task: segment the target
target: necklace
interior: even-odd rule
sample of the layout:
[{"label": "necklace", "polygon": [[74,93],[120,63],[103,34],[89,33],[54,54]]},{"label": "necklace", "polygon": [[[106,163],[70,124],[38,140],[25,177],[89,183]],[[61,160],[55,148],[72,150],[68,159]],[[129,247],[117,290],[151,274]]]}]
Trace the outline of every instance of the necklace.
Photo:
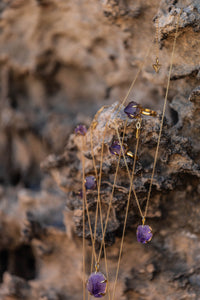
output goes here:
[{"label": "necklace", "polygon": [[[118,173],[121,153],[120,153],[117,164],[114,181],[113,185],[106,218],[104,230],[102,224],[102,218],[100,196],[100,188],[102,167],[103,155],[104,143],[105,135],[108,123],[107,122],[104,130],[102,144],[101,153],[100,172],[98,186],[98,197],[95,222],[95,231],[93,236],[88,207],[86,197],[86,190],[94,187],[95,178],[91,178],[85,177],[85,171],[83,170],[83,181],[84,183],[82,187],[83,189],[83,210],[86,208],[88,219],[92,244],[92,255],[95,259],[95,273],[92,273],[88,279],[87,288],[90,293],[91,294],[96,297],[102,297],[106,293],[108,285],[108,281],[105,277],[99,270],[100,266],[99,263],[103,246],[104,246],[104,255],[106,255],[105,246],[104,240],[110,212],[112,201]],[[95,251],[95,247],[96,227],[97,222],[98,206],[100,209],[100,213],[102,232],[102,240],[98,257],[97,256]],[[85,161],[83,153],[84,147],[84,140],[87,130],[83,125],[79,125],[75,130],[75,133],[82,136],[82,165],[84,169],[85,166]],[[96,115],[91,125],[90,133],[91,149],[93,161],[96,176],[97,178],[97,172],[96,167],[94,161],[95,161],[94,156],[93,149],[92,134],[93,130],[96,125],[96,120],[99,113],[103,110],[101,109]],[[128,97],[135,82],[142,68],[144,63],[143,63],[137,73],[126,96],[120,106],[114,107],[113,113],[118,109],[117,113],[120,111],[121,107],[125,101]],[[83,261],[85,258],[85,242],[83,242]],[[126,121],[124,126],[122,142],[124,138],[127,122]],[[83,265],[83,272],[85,272],[85,262]],[[83,211],[83,220],[85,221],[85,216]],[[135,154],[134,167],[136,162],[136,156]],[[146,56],[145,61],[148,56],[150,49]],[[85,286],[83,289],[84,295],[85,295]],[[83,225],[83,232],[85,229],[85,225]],[[85,236],[84,231],[83,233],[83,239]],[[83,276],[83,285],[84,281],[85,276]],[[106,270],[107,277],[108,279],[108,274]],[[137,131],[138,133],[139,127]],[[85,296],[83,297],[85,300]],[[92,270],[92,263],[91,268]],[[107,265],[106,268],[107,271]]]},{"label": "necklace", "polygon": [[[92,245],[92,255],[95,259],[95,274],[99,273],[99,267],[100,267],[99,263],[103,246],[104,246],[104,256],[106,252],[104,240],[111,206],[118,172],[119,168],[120,156],[119,157],[116,169],[114,181],[108,208],[104,229],[103,230],[102,223],[102,214],[100,213],[101,218],[102,236],[102,241],[98,257],[97,256],[95,250],[95,244],[94,237],[96,237],[97,216],[98,212],[98,207],[101,207],[100,196],[100,188],[102,167],[103,155],[105,134],[106,134],[107,127],[109,120],[106,123],[105,128],[103,134],[101,150],[101,157],[99,177],[98,188],[98,198],[96,212],[95,225],[94,236],[93,236],[91,223],[90,220],[89,211],[86,198],[86,190],[87,186],[82,185],[83,191],[83,210],[85,207],[87,214]],[[106,283],[103,287],[104,291],[102,292],[101,288],[99,288],[99,281],[103,277],[101,276],[97,277],[92,273],[87,285],[88,291],[97,297],[99,292],[99,296],[103,296],[106,292],[107,286],[108,281],[105,279],[100,281],[107,281],[102,283]],[[126,95],[121,104],[113,109],[113,113],[117,110],[117,114],[127,99],[141,71],[146,60],[150,52],[151,48],[150,47],[143,62],[141,65]],[[93,161],[94,166],[95,166],[94,159],[93,147],[92,136],[93,130],[97,124],[96,120],[98,116],[102,109],[100,109],[96,115],[91,125],[90,134],[91,149]],[[84,144],[84,140],[87,130],[84,125],[80,125],[75,129],[75,133],[82,136],[82,141],[83,139],[82,145]],[[85,159],[82,150],[82,166],[85,167]],[[85,171],[83,171],[83,182],[86,183],[89,181],[85,181]],[[83,253],[85,253],[85,242],[83,242]],[[85,272],[85,262],[83,265],[83,272]],[[96,176],[97,178],[97,172],[96,167],[94,167]],[[84,280],[85,274],[83,277],[83,286],[85,282]],[[85,254],[83,254],[83,259],[85,259]],[[83,225],[83,230],[84,232],[85,225]],[[83,290],[85,294],[85,285]],[[85,220],[85,216],[84,214],[83,220]],[[92,269],[92,262],[91,264],[91,271]],[[98,287],[97,289],[91,287]],[[83,238],[85,235],[83,232]]]},{"label": "necklace", "polygon": [[[133,167],[133,171],[131,176],[129,193],[128,197],[126,213],[123,231],[121,243],[119,256],[116,275],[114,285],[113,292],[113,296],[112,300],[114,300],[115,292],[121,258],[123,247],[123,243],[125,232],[127,218],[131,192],[133,189],[133,191],[140,214],[142,218],[142,225],[139,225],[137,229],[137,241],[144,244],[148,242],[152,239],[152,230],[150,226],[149,225],[145,225],[145,221],[147,214],[152,185],[154,176],[158,153],[160,142],[162,131],[164,119],[166,107],[169,88],[174,56],[175,49],[178,32],[178,29],[180,17],[182,10],[181,10],[178,16],[175,35],[172,52],[168,77],[167,84],[166,92],[164,102],[162,113],[162,116],[160,124],[160,129],[158,139],[154,161],[153,168],[150,185],[148,193],[146,206],[145,209],[144,215],[143,216],[142,211],[135,191],[134,188],[132,189],[133,180],[134,174],[134,170],[135,166]],[[139,137],[136,131],[137,144],[136,145],[136,152],[138,148]],[[129,171],[125,156],[123,152],[124,161],[128,172],[129,174]],[[120,138],[118,128],[116,127],[119,142],[120,142]],[[127,111],[128,107],[130,103],[129,104],[124,110],[126,113],[131,111]],[[132,104],[133,108],[136,106]],[[150,110],[149,113],[153,113]],[[122,148],[122,144],[120,144],[121,146]]]},{"label": "necklace", "polygon": [[[102,167],[103,155],[104,143],[105,135],[108,123],[107,121],[104,131],[101,151],[101,158],[100,167],[99,182],[94,177],[92,178],[85,177],[85,159],[83,154],[85,141],[85,137],[87,130],[84,125],[80,125],[75,129],[75,133],[82,136],[82,154],[83,182],[82,186],[83,206],[83,223],[85,222],[85,214],[84,212],[86,208],[88,220],[92,245],[92,255],[95,259],[95,273],[91,273],[91,274],[88,280],[87,287],[89,293],[96,297],[102,297],[106,293],[108,285],[108,281],[103,274],[99,271],[100,265],[99,263],[101,256],[103,245],[104,247],[104,256],[106,253],[104,240],[110,212],[113,196],[119,168],[120,156],[119,156],[116,169],[114,181],[110,198],[104,229],[103,228],[100,197],[100,188]],[[93,235],[88,206],[86,196],[86,189],[90,189],[94,187],[94,182],[98,182],[98,198],[96,211],[94,237]],[[97,257],[95,249],[96,226],[97,222],[98,208],[100,208],[100,215],[102,231],[102,240],[98,257]],[[93,149],[92,135],[94,127],[96,126],[96,120],[99,114],[103,110],[101,109],[96,115],[91,125],[90,134],[91,149],[93,161],[96,176],[97,178],[97,173],[94,156]],[[85,241],[83,241],[83,261],[84,259],[83,268],[83,292],[84,294],[83,299],[85,299]],[[136,75],[136,76],[123,102],[125,101],[129,94],[144,64],[142,64]],[[83,224],[83,238],[85,238],[85,225]],[[117,106],[113,111],[119,110],[121,109]],[[127,122],[126,121],[125,125],[123,137],[124,139],[125,130]],[[92,262],[91,264],[91,271],[92,269]],[[108,279],[108,273],[106,274]]]},{"label": "necklace", "polygon": [[[152,239],[152,230],[150,226],[149,225],[145,225],[148,209],[151,193],[152,187],[155,171],[158,155],[159,148],[161,137],[164,119],[166,108],[167,101],[169,89],[171,73],[172,71],[173,61],[177,36],[178,32],[178,28],[181,11],[178,16],[175,35],[172,52],[169,72],[168,76],[167,85],[162,113],[161,121],[160,123],[160,127],[154,160],[152,173],[150,183],[149,189],[148,191],[146,204],[144,213],[143,213],[136,193],[134,189],[133,190],[133,191],[136,201],[142,220],[142,225],[139,225],[137,229],[137,238],[138,242],[144,243],[144,244],[148,242]],[[141,108],[138,104],[134,102],[130,102],[125,108],[124,111],[128,116],[130,118],[138,118],[142,113],[144,114],[148,114],[154,116],[155,112],[153,111]],[[124,158],[124,160],[130,180],[131,180],[130,172],[128,167],[124,153],[122,153]],[[122,144],[120,142],[120,138],[118,129],[116,124],[116,130],[120,145],[122,148]]]}]

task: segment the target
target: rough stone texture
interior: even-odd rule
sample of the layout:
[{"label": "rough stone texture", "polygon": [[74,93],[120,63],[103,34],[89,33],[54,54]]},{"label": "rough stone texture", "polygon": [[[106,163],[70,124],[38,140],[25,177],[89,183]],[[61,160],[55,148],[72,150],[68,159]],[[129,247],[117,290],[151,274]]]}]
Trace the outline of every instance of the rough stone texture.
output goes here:
[{"label": "rough stone texture", "polygon": [[[120,270],[115,299],[126,300],[130,299],[151,300],[200,299],[199,239],[200,213],[199,195],[200,159],[200,47],[200,0],[164,1],[145,0],[131,1],[107,0],[101,1],[5,0],[0,2],[0,70],[1,74],[0,131],[0,278],[1,282],[0,299],[10,300],[27,299],[54,300],[67,299],[76,300],[82,297],[82,201],[77,192],[81,189],[81,149],[80,137],[70,134],[78,123],[89,125],[95,112],[104,105],[109,105],[97,115],[97,125],[93,134],[95,159],[99,166],[102,136],[106,119],[111,118],[105,137],[105,147],[101,193],[103,217],[106,213],[118,157],[110,155],[108,147],[117,138],[112,110],[116,103],[124,97],[139,67],[144,65],[129,98],[160,112],[163,105],[177,14],[181,12],[176,51],[168,100],[168,105],[148,215],[148,224],[152,227],[154,235],[150,245],[141,245],[136,242],[136,226],[141,223],[135,202],[132,196]],[[110,287],[112,291],[115,276],[129,185],[129,181],[123,159],[120,160],[120,169],[106,236]],[[134,186],[143,207],[146,198],[158,134],[160,114],[155,118],[143,118]],[[160,33],[160,62],[162,66],[158,76],[151,68],[156,56],[154,38],[156,17],[159,17]],[[90,148],[90,131],[86,135],[87,143],[84,151],[87,175],[94,174]],[[135,121],[129,121],[125,138],[128,147],[134,152],[135,140]],[[95,190],[87,193],[91,219],[93,225],[97,195]],[[91,246],[88,225],[86,221],[87,254],[86,259],[87,276],[90,272]],[[117,118],[118,131],[122,132],[125,116],[122,109]],[[101,241],[101,229],[98,221],[97,240]],[[132,160],[127,157],[128,165],[132,167]],[[103,262],[100,271],[106,274]]]}]

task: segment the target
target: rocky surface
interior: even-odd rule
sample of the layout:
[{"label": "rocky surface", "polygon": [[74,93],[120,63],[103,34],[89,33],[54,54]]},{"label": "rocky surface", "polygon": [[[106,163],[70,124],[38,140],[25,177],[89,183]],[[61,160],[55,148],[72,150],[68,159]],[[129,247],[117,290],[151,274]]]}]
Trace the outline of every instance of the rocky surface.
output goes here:
[{"label": "rocky surface", "polygon": [[[107,210],[118,157],[110,155],[108,148],[113,140],[117,140],[116,127],[122,135],[125,118],[122,108],[117,117],[117,126],[114,121],[113,107],[122,100],[138,70],[142,66],[141,71],[127,102],[132,99],[159,112],[156,118],[143,117],[134,185],[143,208],[148,189],[159,128],[160,116],[164,99],[177,16],[180,12],[180,21],[166,114],[147,221],[153,229],[154,237],[149,245],[137,244],[135,233],[137,225],[141,223],[137,207],[132,195],[115,299],[126,300],[130,299],[151,300],[200,299],[199,238],[200,150],[200,49],[200,5],[198,0],[129,1],[107,0],[102,1],[6,0],[0,2],[0,74],[1,78],[0,111],[0,152],[1,156],[0,171],[0,299],[10,300],[23,299],[74,300],[82,298],[82,199],[78,194],[82,186],[81,139],[72,133],[77,123],[84,123],[89,127],[95,113],[105,104],[95,119],[97,123],[93,133],[93,142],[96,165],[99,172],[101,144],[106,120],[110,119],[105,136],[101,194],[102,209],[104,221]],[[115,277],[130,180],[122,157],[106,235],[108,265],[110,290],[112,291]],[[84,152],[87,174],[95,174],[92,160],[90,142],[90,131],[87,132]],[[159,74],[155,74],[152,65],[156,58],[155,23],[157,19],[160,27],[159,42],[159,60],[162,65]],[[134,152],[135,142],[135,120],[128,122],[125,139],[129,149]],[[86,277],[90,274],[91,247],[89,227],[86,219]],[[93,225],[97,198],[97,190],[87,192],[87,200]],[[97,223],[97,242],[101,241],[101,225]],[[128,167],[132,168],[133,160],[127,156]],[[101,272],[106,273],[102,257]],[[104,299],[111,299],[108,294]]]}]

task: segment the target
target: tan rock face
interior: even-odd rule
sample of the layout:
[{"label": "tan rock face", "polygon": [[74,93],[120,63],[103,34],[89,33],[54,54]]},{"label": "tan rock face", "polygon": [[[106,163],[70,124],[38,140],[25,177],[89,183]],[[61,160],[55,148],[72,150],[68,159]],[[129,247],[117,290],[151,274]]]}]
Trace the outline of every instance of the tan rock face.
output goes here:
[{"label": "tan rock face", "polygon": [[[141,245],[137,243],[135,234],[137,225],[141,223],[137,207],[132,194],[130,205],[126,233],[115,296],[114,300],[143,299],[154,300],[200,299],[199,271],[200,155],[200,117],[199,113],[200,85],[200,49],[200,0],[164,1],[129,1],[107,0],[101,1],[5,0],[0,2],[0,74],[1,78],[0,127],[0,152],[1,156],[0,171],[0,299],[56,300],[67,299],[76,300],[82,298],[82,229],[83,209],[79,191],[82,187],[81,138],[74,135],[73,130],[78,123],[90,124],[94,115],[102,106],[106,105],[96,117],[96,126],[93,132],[93,148],[98,173],[101,156],[101,145],[104,135],[104,152],[101,193],[102,215],[105,223],[118,158],[109,154],[109,145],[117,139],[116,126],[122,136],[126,117],[122,107],[116,119],[113,108],[126,94],[133,78],[138,77],[126,102],[133,100],[144,106],[159,111],[156,118],[143,118],[134,186],[143,209],[146,200],[152,169],[166,87],[177,17],[180,12],[180,20],[166,114],[147,221],[152,228],[154,235],[150,245]],[[121,160],[105,238],[110,288],[104,299],[111,299],[114,285],[129,187],[129,180],[124,160]],[[87,132],[84,151],[86,174],[95,175],[91,152],[91,131]],[[125,138],[125,142],[131,151],[135,151],[135,120],[128,122]],[[86,217],[86,279],[90,273],[92,251],[88,221]],[[92,226],[94,228],[97,198],[97,190],[87,192],[87,197]],[[151,66],[156,62],[155,22],[158,18],[159,28],[159,62],[162,66],[158,75]],[[100,219],[97,223],[96,252],[102,237]],[[104,260],[102,256],[101,271],[106,274]],[[127,157],[128,168],[132,168],[133,160]],[[108,127],[104,134],[105,126],[109,119]]]}]

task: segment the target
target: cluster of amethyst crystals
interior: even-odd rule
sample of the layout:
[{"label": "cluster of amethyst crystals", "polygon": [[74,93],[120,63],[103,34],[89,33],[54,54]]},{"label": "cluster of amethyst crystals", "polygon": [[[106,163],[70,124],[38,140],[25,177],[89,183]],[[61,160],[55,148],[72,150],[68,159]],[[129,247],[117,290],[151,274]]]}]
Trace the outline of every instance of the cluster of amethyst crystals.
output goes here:
[{"label": "cluster of amethyst crystals", "polygon": [[137,234],[136,232],[137,237],[137,241],[143,244],[145,244],[150,241],[151,241],[153,235],[152,232],[152,228],[148,225],[139,225],[137,228]]},{"label": "cluster of amethyst crystals", "polygon": [[87,289],[91,295],[97,298],[101,298],[102,297],[106,294],[107,282],[107,281],[104,275],[100,272],[97,272],[93,273],[89,276],[87,284]]},{"label": "cluster of amethyst crystals", "polygon": [[141,111],[142,107],[137,103],[133,101],[132,101],[125,107],[124,111],[130,119],[133,119],[139,117],[141,115]]}]

